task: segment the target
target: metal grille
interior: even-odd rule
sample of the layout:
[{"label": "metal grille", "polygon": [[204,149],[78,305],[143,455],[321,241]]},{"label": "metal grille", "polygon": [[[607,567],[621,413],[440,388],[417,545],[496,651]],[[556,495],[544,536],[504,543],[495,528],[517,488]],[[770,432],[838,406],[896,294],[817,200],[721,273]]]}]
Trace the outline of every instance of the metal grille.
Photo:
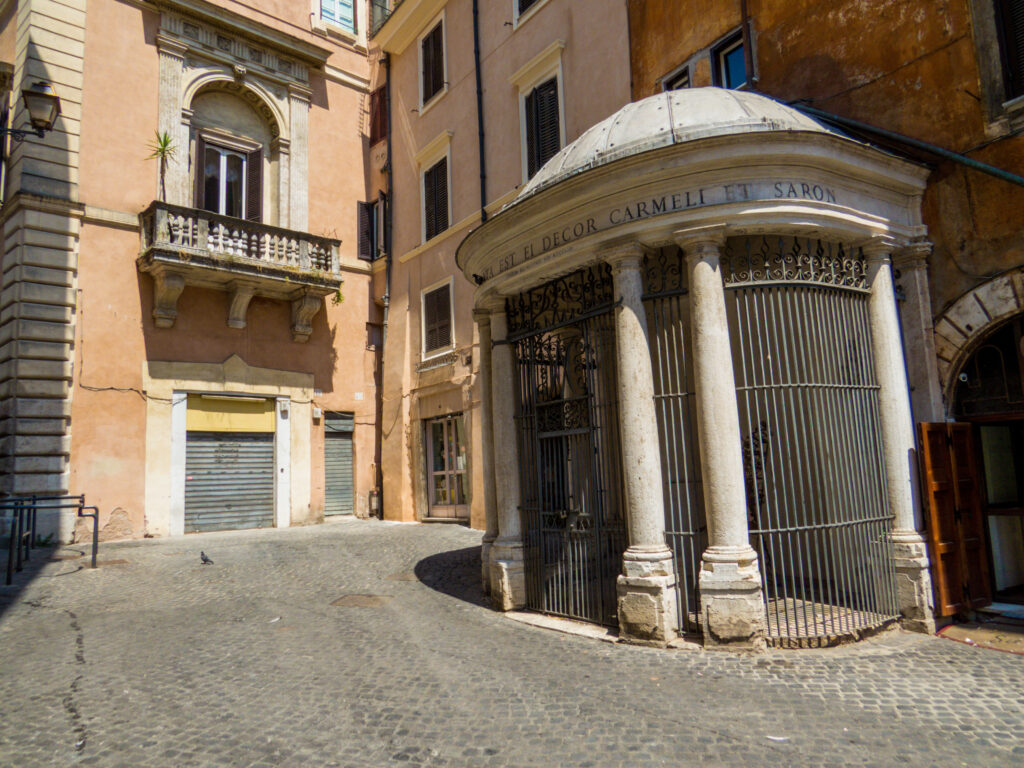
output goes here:
[{"label": "metal grille", "polygon": [[791,238],[739,238],[728,241],[723,266],[741,426],[751,542],[758,552],[765,591],[768,635],[777,644],[816,644],[881,625],[896,616],[891,534],[892,520],[887,501],[879,421],[878,389],[873,368],[865,262],[860,252],[822,241]]},{"label": "metal grille", "polygon": [[698,580],[702,553],[707,545],[707,540],[696,429],[696,417],[690,345],[690,315],[685,264],[682,252],[677,248],[667,248],[644,258],[644,300],[652,365],[662,469],[667,543],[673,551],[678,579],[677,595],[678,627],[685,633],[699,633],[699,603]]},{"label": "metal grille", "polygon": [[325,500],[324,515],[352,514],[354,510],[353,487],[353,443],[354,415],[350,413],[324,413],[325,429],[324,461],[325,465]]},{"label": "metal grille", "polygon": [[611,625],[617,624],[616,582],[627,541],[623,502],[615,379],[615,338],[610,270],[604,265],[569,275],[507,301],[511,346],[516,364],[517,407],[527,605],[534,610]]},{"label": "metal grille", "polygon": [[274,526],[274,434],[268,433],[188,432],[186,446],[185,533],[194,532],[269,527]]}]

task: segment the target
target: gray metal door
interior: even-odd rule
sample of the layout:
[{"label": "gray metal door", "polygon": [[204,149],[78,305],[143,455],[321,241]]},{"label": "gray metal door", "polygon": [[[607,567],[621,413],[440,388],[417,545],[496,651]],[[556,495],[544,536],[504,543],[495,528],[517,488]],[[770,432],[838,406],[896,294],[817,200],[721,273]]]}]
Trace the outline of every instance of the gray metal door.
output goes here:
[{"label": "gray metal door", "polygon": [[617,624],[616,585],[627,540],[622,490],[615,380],[615,343],[611,275],[606,265],[568,275],[508,301],[509,335],[516,364],[517,405],[527,606],[536,610],[611,625]]},{"label": "gray metal door", "polygon": [[188,432],[187,437],[185,499],[185,532],[194,532],[269,527],[274,526],[274,435],[270,433]]},{"label": "gray metal door", "polygon": [[343,413],[325,414],[325,515],[352,514],[354,510],[353,497],[353,441],[354,415]]}]

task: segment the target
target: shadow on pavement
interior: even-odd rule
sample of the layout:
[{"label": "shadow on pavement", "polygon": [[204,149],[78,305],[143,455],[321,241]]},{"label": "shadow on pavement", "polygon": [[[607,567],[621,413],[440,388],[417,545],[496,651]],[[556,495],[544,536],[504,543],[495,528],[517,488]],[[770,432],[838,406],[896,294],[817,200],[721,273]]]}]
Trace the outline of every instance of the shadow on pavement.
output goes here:
[{"label": "shadow on pavement", "polygon": [[414,567],[415,576],[426,586],[461,600],[482,606],[487,605],[481,583],[481,546],[467,548],[439,553],[420,560]]},{"label": "shadow on pavement", "polygon": [[[86,560],[75,562],[83,557],[84,552],[67,548],[49,546],[32,548],[30,552],[30,560],[22,562],[22,570],[14,573],[11,585],[4,585],[8,554],[8,547],[5,539],[0,552],[0,618],[14,604],[27,586],[39,576],[44,567],[55,559],[70,559],[69,567],[56,574],[51,574],[51,577],[61,576],[81,569]],[[73,558],[66,558],[67,555],[73,555]]]}]

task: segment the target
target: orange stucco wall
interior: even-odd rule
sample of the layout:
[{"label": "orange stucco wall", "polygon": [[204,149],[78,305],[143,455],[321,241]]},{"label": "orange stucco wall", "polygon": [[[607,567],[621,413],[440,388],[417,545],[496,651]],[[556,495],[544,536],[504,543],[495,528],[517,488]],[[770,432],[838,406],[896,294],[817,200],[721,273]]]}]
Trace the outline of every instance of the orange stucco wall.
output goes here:
[{"label": "orange stucco wall", "polygon": [[[314,405],[326,411],[355,412],[355,510],[366,513],[368,492],[376,483],[377,456],[376,417],[377,352],[367,349],[367,323],[380,322],[380,309],[373,300],[369,267],[356,259],[355,201],[370,198],[364,162],[366,139],[366,89],[313,70],[310,77],[309,179],[292,179],[293,184],[308,183],[308,233],[339,239],[344,282],[340,304],[326,300],[313,321],[313,333],[305,344],[292,341],[290,302],[257,297],[249,303],[246,329],[227,327],[228,293],[187,286],[177,302],[178,316],[172,329],[156,328],[152,316],[153,280],[135,268],[141,240],[132,219],[158,195],[158,169],[147,148],[157,127],[159,59],[155,45],[159,14],[124,3],[92,3],[87,12],[79,197],[86,210],[79,241],[74,373],[71,420],[71,493],[86,493],[89,503],[100,506],[102,527],[116,508],[126,510],[134,537],[145,533],[147,415],[143,376],[145,361],[221,363],[236,354],[249,366],[313,374]],[[279,1],[247,4],[226,0],[219,5],[268,24],[293,37],[333,50],[328,64],[364,81],[370,73],[365,53],[342,41],[310,32],[308,9],[297,3]],[[310,435],[310,514],[293,522],[314,522],[322,518],[324,497],[323,418],[313,420]]]},{"label": "orange stucco wall", "polygon": [[[1024,166],[1024,140],[995,125],[985,106],[985,95],[992,87],[979,67],[979,48],[998,49],[975,23],[970,0],[939,0],[933,3],[895,3],[884,0],[793,0],[784,3],[748,0],[758,90],[783,100],[808,99],[812,106],[925,141],[1013,172]],[[917,157],[935,164],[922,208],[934,248],[930,266],[933,311],[937,313],[981,280],[1024,263],[1024,241],[1020,239],[1024,193],[1022,188],[925,154]],[[707,0],[629,0],[633,98],[641,98],[660,90],[660,79],[740,24],[740,2]],[[710,85],[710,67],[695,72],[694,85]]]}]

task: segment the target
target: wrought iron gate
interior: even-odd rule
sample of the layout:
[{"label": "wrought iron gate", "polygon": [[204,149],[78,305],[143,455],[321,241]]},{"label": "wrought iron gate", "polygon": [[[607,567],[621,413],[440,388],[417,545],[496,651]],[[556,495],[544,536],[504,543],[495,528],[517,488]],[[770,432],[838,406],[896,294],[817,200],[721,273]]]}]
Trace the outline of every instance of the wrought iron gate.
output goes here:
[{"label": "wrought iron gate", "polygon": [[723,263],[743,446],[751,543],[758,552],[764,585],[769,639],[779,644],[815,644],[882,624],[896,616],[890,512],[885,487],[878,400],[868,316],[868,287],[863,254],[838,244],[800,238],[738,238],[729,240]]},{"label": "wrought iron gate", "polygon": [[619,444],[612,281],[609,267],[601,265],[560,278],[507,301],[509,336],[517,372],[516,382],[523,533],[528,608],[609,625],[617,624],[616,583],[627,542]]},{"label": "wrought iron gate", "polygon": [[690,312],[685,264],[681,250],[671,246],[644,258],[644,302],[647,319],[661,457],[667,545],[673,550],[677,577],[677,619],[680,630],[685,633],[699,633],[699,603],[698,580],[702,553],[708,547],[699,459],[690,336]]}]

